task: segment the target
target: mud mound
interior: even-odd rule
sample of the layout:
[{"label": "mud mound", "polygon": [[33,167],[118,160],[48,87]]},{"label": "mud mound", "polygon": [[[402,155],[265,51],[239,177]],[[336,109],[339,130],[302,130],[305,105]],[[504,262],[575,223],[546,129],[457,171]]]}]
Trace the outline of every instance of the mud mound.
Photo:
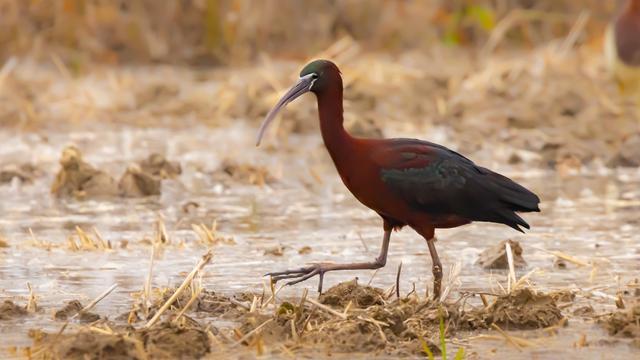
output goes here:
[{"label": "mud mound", "polygon": [[636,167],[640,166],[640,134],[634,134],[627,137],[619,146],[619,148],[613,157],[609,160],[608,165],[614,167]]},{"label": "mud mound", "polygon": [[[404,323],[413,316],[419,316],[416,310],[424,308],[424,304],[416,299],[405,299],[393,304],[368,306],[368,308],[353,308],[343,317],[336,316],[314,307],[305,305],[301,306],[286,302],[279,307],[275,315],[246,313],[243,325],[239,329],[240,334],[245,334],[261,326],[260,338],[267,343],[290,343],[312,348],[328,353],[363,353],[398,356],[421,355],[422,349],[418,338],[424,337],[433,353],[438,354],[440,350],[428,339],[438,337],[438,331],[430,331],[436,329],[439,319],[437,315],[430,317],[436,321],[427,329],[410,328]],[[257,340],[246,340],[245,345],[252,347]],[[438,314],[438,308],[432,307],[433,312]]]},{"label": "mud mound", "polygon": [[640,347],[640,301],[626,310],[612,313],[603,320],[602,324],[607,330],[610,335],[620,337],[633,338],[633,344]]},{"label": "mud mound", "polygon": [[210,351],[210,344],[208,336],[206,332],[202,326],[194,320],[187,318],[182,318],[180,324],[175,324],[171,322],[162,323],[150,329],[140,332],[145,348],[151,358],[182,358],[191,359],[200,358]]},{"label": "mud mound", "polygon": [[521,288],[509,294],[501,296],[485,310],[479,314],[483,321],[488,325],[495,323],[507,329],[534,329],[548,327],[557,324],[563,317],[552,296],[545,294],[535,292],[528,288]]},{"label": "mud mound", "polygon": [[241,183],[261,186],[275,182],[276,178],[272,175],[266,167],[256,166],[249,164],[242,164],[228,159],[224,160],[220,168],[221,172],[233,180]]},{"label": "mud mound", "polygon": [[200,324],[191,319],[184,317],[177,323],[165,322],[149,329],[138,330],[129,327],[112,330],[96,331],[86,328],[81,328],[78,332],[69,334],[53,334],[45,333],[39,330],[31,331],[30,335],[34,341],[32,353],[41,355],[34,358],[85,359],[166,359],[195,359],[204,357],[210,350],[208,334]]},{"label": "mud mound", "polygon": [[163,156],[155,153],[150,155],[147,159],[142,160],[139,164],[142,171],[155,177],[162,179],[173,179],[178,177],[182,172],[181,166],[179,162],[173,162],[168,160]]},{"label": "mud mound", "polygon": [[91,322],[99,320],[100,316],[94,313],[88,312],[80,312],[85,307],[77,300],[72,300],[67,303],[62,309],[58,310],[54,313],[54,319],[59,320],[65,320],[69,319],[75,315],[78,314],[76,318],[81,322]]},{"label": "mud mound", "polygon": [[[189,313],[197,312],[206,313],[207,316],[220,317],[239,317],[240,307],[236,304],[232,303],[228,297],[218,294],[213,291],[205,290],[201,290],[199,297],[189,306]],[[130,312],[118,316],[116,320],[125,320],[132,323],[142,320],[149,320],[169,299],[176,290],[172,288],[166,288],[164,289],[154,289],[153,291],[160,294],[152,302],[149,308],[146,317],[141,304],[136,305]],[[191,298],[191,291],[184,291],[171,305],[167,313],[175,312],[184,308]],[[251,301],[252,299],[246,301]]]},{"label": "mud mound", "polygon": [[51,189],[52,193],[59,197],[68,197],[85,198],[114,196],[118,194],[118,188],[114,179],[109,175],[103,171],[97,169],[83,160],[81,152],[75,146],[69,146],[63,150],[60,162],[61,168],[57,174]]},{"label": "mud mound", "polygon": [[19,165],[11,164],[4,166],[0,169],[0,184],[6,183],[10,183],[14,178],[18,178],[21,182],[26,183],[31,183],[36,177],[41,175],[41,172],[33,165],[28,163]]},{"label": "mud mound", "polygon": [[514,265],[517,268],[522,268],[526,266],[526,263],[522,255],[523,251],[518,241],[513,240],[505,240],[494,246],[483,251],[480,255],[476,263],[486,269],[509,269],[505,245],[508,241],[512,250]]},{"label": "mud mound", "polygon": [[33,338],[33,353],[38,354],[34,358],[48,359],[48,358],[71,359],[147,359],[142,343],[138,340],[125,334],[94,332],[88,329],[82,329],[78,333],[72,334],[64,334],[58,335],[45,333],[39,330],[31,331],[29,335]]},{"label": "mud mound", "polygon": [[17,305],[9,300],[5,300],[3,304],[0,307],[0,320],[7,320],[23,316],[27,314],[27,312],[25,308]]},{"label": "mud mound", "polygon": [[161,195],[161,182],[160,178],[146,172],[137,164],[134,164],[129,166],[119,181],[118,186],[121,195],[125,197],[141,197],[157,195]]},{"label": "mud mound", "polygon": [[383,291],[379,289],[368,286],[362,286],[357,284],[357,279],[341,283],[331,288],[320,296],[319,301],[323,304],[345,308],[350,301],[352,305],[359,308],[366,308],[370,306],[384,304]]},{"label": "mud mound", "polygon": [[[211,315],[218,316],[223,315],[236,309],[238,306],[232,303],[228,297],[221,295],[209,290],[202,290],[199,295],[190,308],[191,311],[206,312]],[[184,291],[174,302],[172,306],[178,309],[183,308],[191,298],[191,295],[189,291]],[[154,311],[164,304],[171,296],[174,293],[175,289],[164,292],[163,296],[155,302],[152,307]]]}]

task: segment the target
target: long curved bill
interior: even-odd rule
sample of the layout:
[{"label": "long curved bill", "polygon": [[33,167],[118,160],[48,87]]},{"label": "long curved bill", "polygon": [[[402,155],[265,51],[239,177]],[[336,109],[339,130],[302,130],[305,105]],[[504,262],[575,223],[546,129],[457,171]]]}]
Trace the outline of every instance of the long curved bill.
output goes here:
[{"label": "long curved bill", "polygon": [[308,92],[315,81],[313,78],[313,74],[309,74],[299,78],[298,82],[292,87],[286,93],[269,112],[261,124],[256,141],[256,146],[259,146],[262,138],[267,128],[282,108],[284,108],[286,105],[302,95]]}]

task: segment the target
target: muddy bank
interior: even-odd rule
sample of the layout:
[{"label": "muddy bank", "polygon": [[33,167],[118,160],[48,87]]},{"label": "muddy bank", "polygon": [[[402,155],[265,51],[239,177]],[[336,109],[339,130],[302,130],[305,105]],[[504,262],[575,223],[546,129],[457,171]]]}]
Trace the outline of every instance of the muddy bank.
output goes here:
[{"label": "muddy bank", "polygon": [[616,303],[618,310],[604,315],[599,320],[600,325],[604,327],[611,336],[622,338],[631,339],[632,344],[640,349],[640,282],[636,279],[626,287],[618,296]]},{"label": "muddy bank", "polygon": [[487,249],[480,254],[476,263],[486,269],[509,269],[506,246],[504,245],[508,242],[510,246],[515,269],[516,268],[522,268],[526,267],[526,262],[523,257],[523,250],[519,242],[514,240],[505,240]]},{"label": "muddy bank", "polygon": [[152,154],[147,158],[129,165],[118,181],[106,172],[95,167],[84,160],[82,154],[76,146],[68,146],[63,151],[59,162],[61,166],[51,187],[51,193],[58,197],[69,197],[79,199],[104,198],[120,196],[125,197],[141,197],[161,195],[161,181],[165,179],[175,179],[183,172],[179,163],[169,161],[159,154]]},{"label": "muddy bank", "polygon": [[80,322],[84,322],[87,323],[96,321],[100,319],[99,315],[91,312],[85,311],[81,311],[85,308],[80,301],[76,300],[71,300],[63,307],[55,312],[53,316],[55,320],[65,320],[76,319]]},{"label": "muddy bank", "polygon": [[13,302],[9,300],[5,300],[0,307],[0,320],[7,320],[17,318],[24,316],[28,314],[26,307],[18,306]]},{"label": "muddy bank", "polygon": [[32,164],[28,163],[21,164],[9,164],[5,165],[0,168],[0,184],[5,184],[10,183],[13,179],[17,179],[23,183],[32,183],[34,179],[42,175],[42,171]]},{"label": "muddy bank", "polygon": [[38,330],[30,331],[34,343],[31,352],[32,357],[38,359],[60,358],[67,359],[108,358],[143,359],[156,358],[201,358],[210,351],[211,345],[209,338],[210,329],[202,326],[198,322],[184,316],[176,322],[165,322],[149,329],[135,329],[131,327],[118,327],[107,324],[97,325],[90,328],[83,328],[75,333],[46,333]]},{"label": "muddy bank", "polygon": [[[169,306],[158,323],[146,322],[170,299],[176,289],[156,289],[151,292],[153,298],[147,311],[142,309],[143,301],[135,302],[130,313],[110,321],[93,314],[90,325],[77,325],[57,333],[31,330],[33,345],[29,350],[34,358],[67,358],[124,357],[137,359],[175,357],[200,358],[211,352],[226,353],[235,347],[265,355],[283,355],[283,348],[292,353],[341,354],[357,352],[373,355],[400,356],[424,356],[425,344],[435,354],[440,354],[440,336],[451,339],[459,332],[486,329],[496,323],[505,329],[539,329],[558,324],[563,317],[551,296],[525,288],[497,297],[490,306],[476,308],[465,306],[463,301],[440,303],[419,298],[415,293],[399,299],[392,293],[373,287],[360,285],[355,280],[337,284],[315,300],[305,293],[302,297],[273,303],[273,295],[242,293],[229,297],[201,289],[195,298],[191,290],[183,291]],[[68,320],[83,308],[78,301],[72,301],[54,315],[57,320]],[[222,327],[214,326],[212,320],[228,319],[232,325]]]},{"label": "muddy bank", "polygon": [[[218,318],[228,318],[232,319],[238,316],[242,307],[238,305],[239,300],[233,299],[209,290],[203,289],[199,290],[197,296],[193,297],[193,292],[190,288],[183,292],[173,301],[168,306],[167,314],[176,314],[188,305],[188,309],[189,313]],[[138,299],[134,304],[130,311],[117,317],[118,320],[124,320],[131,324],[150,320],[156,313],[170,298],[176,290],[175,288],[163,288],[151,290],[151,298],[147,306],[143,294],[134,294]],[[235,296],[244,299],[247,298],[243,293]]]},{"label": "muddy bank", "polygon": [[116,196],[119,192],[117,184],[113,177],[101,170],[84,161],[82,154],[78,148],[74,146],[69,146],[63,150],[61,157],[59,161],[61,167],[55,178],[54,182],[51,187],[51,191],[55,196],[62,197],[69,197],[81,199],[89,197],[111,197]]},{"label": "muddy bank", "polygon": [[627,309],[612,313],[605,317],[601,323],[608,332],[609,334],[613,336],[632,339],[632,343],[636,346],[640,348],[640,303],[635,303]]},{"label": "muddy bank", "polygon": [[381,289],[358,285],[355,280],[337,285],[319,297],[319,302],[329,308],[320,307],[312,302],[300,300],[281,303],[274,315],[247,313],[239,332],[246,334],[259,327],[261,333],[251,341],[247,340],[247,346],[253,346],[260,341],[267,343],[279,342],[294,343],[332,353],[366,352],[375,354],[424,356],[420,340],[425,339],[434,353],[438,353],[439,329],[441,320],[445,325],[445,336],[449,338],[460,331],[487,329],[496,324],[506,329],[539,329],[558,324],[563,319],[563,315],[551,296],[525,288],[517,290],[509,294],[498,296],[492,304],[485,308],[473,308],[462,306],[462,302],[442,303],[420,299],[415,294],[401,299],[393,299]]}]

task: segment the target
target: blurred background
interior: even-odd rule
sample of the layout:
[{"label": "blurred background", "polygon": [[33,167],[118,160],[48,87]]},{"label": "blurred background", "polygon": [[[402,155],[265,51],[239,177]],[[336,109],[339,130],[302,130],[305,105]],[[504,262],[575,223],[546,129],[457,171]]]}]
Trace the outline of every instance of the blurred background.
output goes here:
[{"label": "blurred background", "polygon": [[[214,247],[215,259],[203,277],[204,286],[224,294],[262,290],[264,273],[316,261],[370,261],[376,254],[381,232],[379,216],[358,203],[340,181],[319,134],[315,97],[307,94],[281,112],[258,149],[254,140],[261,121],[310,59],[327,58],[337,63],[343,73],[345,125],[353,135],[372,137],[412,137],[440,143],[514,179],[540,195],[542,212],[525,216],[533,230],[522,236],[507,228],[480,223],[438,232],[439,252],[446,267],[460,261],[458,281],[463,292],[499,291],[504,274],[481,271],[474,263],[482,249],[506,239],[521,240],[530,272],[532,282],[546,290],[573,288],[583,303],[611,310],[623,284],[638,276],[640,249],[640,123],[638,96],[614,70],[604,51],[608,26],[625,1],[569,0],[0,0],[0,283],[1,294],[30,301],[34,291],[45,311],[3,327],[4,345],[32,346],[26,330],[41,327],[59,331],[50,311],[71,299],[91,300],[113,282],[120,285],[96,310],[112,319],[131,310],[131,294],[145,287],[149,253],[160,247],[153,273],[153,287],[178,284],[204,251]],[[587,357],[628,358],[628,347],[610,341],[592,322],[571,317],[568,331],[545,337],[530,351],[495,345],[470,345],[471,350],[503,358],[570,358],[577,350]],[[356,274],[384,289],[394,284],[398,262],[404,264],[402,292],[417,284],[420,295],[431,280],[431,265],[423,239],[408,230],[395,234],[388,265],[373,277],[365,272]],[[328,275],[326,287],[354,277],[353,272]],[[569,254],[580,266],[558,261],[551,251]],[[286,297],[316,284],[310,282],[282,290]]]},{"label": "blurred background", "polygon": [[[439,1],[351,0],[311,1],[275,0],[198,0],[164,1],[161,5],[151,0],[113,1],[64,0],[40,1],[0,0],[0,61],[4,62],[0,76],[0,125],[17,128],[81,126],[111,123],[146,126],[155,124],[224,126],[246,119],[254,128],[308,59],[326,56],[338,63],[346,77],[346,124],[360,136],[406,135],[418,136],[443,125],[444,135],[435,138],[468,153],[482,150],[487,138],[514,145],[517,150],[499,153],[496,161],[517,163],[525,159],[547,167],[577,168],[598,159],[600,164],[640,165],[623,145],[628,139],[640,155],[636,107],[619,89],[603,58],[604,30],[624,1],[522,0]],[[311,100],[284,113],[277,134],[304,133],[317,129]],[[605,126],[615,120],[615,128]]]},{"label": "blurred background", "polygon": [[421,1],[401,0],[314,0],[306,1],[284,0],[168,0],[160,4],[152,0],[110,1],[72,0],[1,0],[0,36],[2,58],[26,54],[42,58],[54,52],[77,72],[94,61],[116,64],[153,62],[160,63],[206,65],[231,65],[250,64],[261,56],[268,55],[281,58],[300,59],[321,51],[343,36],[350,36],[368,50],[395,52],[416,49],[426,51],[437,45],[480,47],[485,44],[498,24],[505,19],[509,19],[503,35],[502,47],[531,48],[541,43],[566,35],[582,11],[590,12],[590,20],[580,37],[579,43],[597,42],[601,37],[604,27],[616,7],[616,1],[541,0],[425,0]]}]

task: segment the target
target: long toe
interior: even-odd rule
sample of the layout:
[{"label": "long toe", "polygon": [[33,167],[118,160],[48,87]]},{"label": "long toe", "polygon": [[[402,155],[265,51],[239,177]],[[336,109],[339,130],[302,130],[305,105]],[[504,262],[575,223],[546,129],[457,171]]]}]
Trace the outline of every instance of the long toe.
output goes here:
[{"label": "long toe", "polygon": [[307,280],[312,277],[320,274],[321,273],[321,269],[320,268],[316,268],[309,273],[295,280],[288,282],[287,285],[294,285],[304,281]]},{"label": "long toe", "polygon": [[313,269],[310,267],[303,267],[305,268],[294,269],[290,269],[282,271],[276,272],[270,272],[265,274],[264,276],[270,276],[275,277],[284,275],[299,274],[304,274]]},{"label": "long toe", "polygon": [[305,276],[308,273],[295,273],[293,274],[285,274],[281,275],[271,276],[272,281],[277,282],[281,280],[288,279],[297,278]]}]

